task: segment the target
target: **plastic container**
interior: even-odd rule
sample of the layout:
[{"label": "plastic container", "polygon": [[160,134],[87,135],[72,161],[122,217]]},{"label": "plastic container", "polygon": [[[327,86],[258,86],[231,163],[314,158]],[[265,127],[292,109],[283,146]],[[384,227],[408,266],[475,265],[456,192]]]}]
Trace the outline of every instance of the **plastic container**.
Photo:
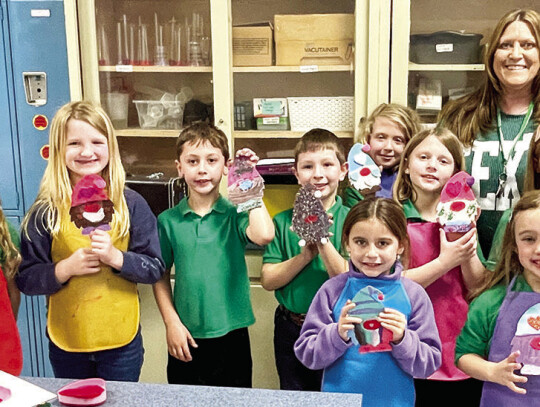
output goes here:
[{"label": "plastic container", "polygon": [[481,34],[456,32],[454,31],[441,31],[429,34],[415,34],[410,36],[410,47],[409,58],[411,62],[422,64],[472,64],[481,63],[482,57],[480,42],[483,37]]},{"label": "plastic container", "polygon": [[354,131],[354,97],[343,96],[341,97],[311,97],[307,98],[299,97],[288,97],[288,102],[291,131],[308,131],[314,128],[323,128],[332,131]]},{"label": "plastic container", "polygon": [[115,129],[124,129],[128,127],[128,117],[129,93],[114,92],[109,93],[105,93],[102,97],[102,101],[103,107],[105,109],[109,116]]},{"label": "plastic container", "polygon": [[234,126],[235,130],[250,130],[254,128],[253,105],[252,101],[244,101],[242,102],[238,102],[234,104]]},{"label": "plastic container", "polygon": [[139,122],[141,128],[174,129],[181,129],[182,127],[184,108],[184,103],[179,101],[160,101],[134,100],[137,110]]},{"label": "plastic container", "polygon": [[257,118],[256,120],[257,130],[263,130],[278,131],[289,130],[289,117],[284,117],[274,116],[276,117],[271,117]]}]

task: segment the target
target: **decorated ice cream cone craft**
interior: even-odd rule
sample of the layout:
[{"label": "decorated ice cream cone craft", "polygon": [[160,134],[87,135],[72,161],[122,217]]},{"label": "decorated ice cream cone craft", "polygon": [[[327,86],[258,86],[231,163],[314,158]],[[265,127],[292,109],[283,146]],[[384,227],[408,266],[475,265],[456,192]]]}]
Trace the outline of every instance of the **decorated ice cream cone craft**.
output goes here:
[{"label": "decorated ice cream cone craft", "polygon": [[452,241],[456,240],[469,231],[473,226],[477,218],[479,207],[471,187],[474,183],[474,178],[464,171],[460,171],[450,178],[442,189],[439,203],[437,207],[437,216],[439,224],[443,226],[443,230],[446,232],[447,240]]},{"label": "decorated ice cream cone craft", "polygon": [[348,159],[349,170],[348,175],[351,186],[358,190],[365,198],[374,194],[381,189],[380,185],[381,181],[381,171],[369,154],[368,153],[371,148],[368,144],[355,143],[349,152]]},{"label": "decorated ice cream cone craft", "polygon": [[114,209],[113,203],[109,200],[106,189],[106,183],[101,176],[92,174],[85,176],[79,180],[73,189],[71,207],[70,211],[71,219],[78,228],[82,229],[82,235],[89,235],[94,229],[111,230],[109,223],[111,222]]}]

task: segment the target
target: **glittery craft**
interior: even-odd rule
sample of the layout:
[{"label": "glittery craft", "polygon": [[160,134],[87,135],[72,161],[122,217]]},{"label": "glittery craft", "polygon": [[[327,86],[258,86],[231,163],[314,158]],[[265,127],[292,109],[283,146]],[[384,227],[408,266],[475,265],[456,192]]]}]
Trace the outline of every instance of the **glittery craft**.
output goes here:
[{"label": "glittery craft", "polygon": [[307,184],[297,192],[293,210],[292,226],[291,230],[297,234],[301,239],[299,243],[301,247],[302,245],[320,243],[324,244],[328,242],[329,234],[329,230],[331,223],[328,215],[326,212],[320,199],[321,194],[313,184]]},{"label": "glittery craft", "polygon": [[370,146],[357,143],[355,143],[349,152],[348,159],[349,170],[348,175],[351,186],[358,190],[364,197],[374,194],[381,189],[380,185],[381,181],[381,170],[367,153],[370,149]]},{"label": "glittery craft", "polygon": [[94,229],[110,230],[110,224],[114,210],[114,205],[108,198],[106,190],[106,184],[102,177],[98,175],[86,175],[78,181],[73,189],[70,213],[71,219],[77,227],[82,229],[82,235],[89,235]]},{"label": "glittery craft", "polygon": [[237,212],[243,212],[262,206],[262,201],[264,186],[264,181],[257,170],[254,164],[245,156],[236,157],[229,169],[228,180],[228,193],[229,199],[233,204],[237,206]]}]

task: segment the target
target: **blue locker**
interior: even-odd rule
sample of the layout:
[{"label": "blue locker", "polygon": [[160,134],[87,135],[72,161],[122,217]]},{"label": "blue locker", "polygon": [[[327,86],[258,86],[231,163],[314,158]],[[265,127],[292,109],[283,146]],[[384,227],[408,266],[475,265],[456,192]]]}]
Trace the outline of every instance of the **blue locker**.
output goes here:
[{"label": "blue locker", "polygon": [[[33,120],[36,115],[44,115],[50,121],[59,107],[68,102],[70,98],[64,8],[63,0],[0,0],[0,13],[2,37],[0,55],[3,59],[0,68],[0,157],[2,164],[0,191],[6,215],[18,224],[35,199],[46,163],[40,156],[40,149],[48,143],[48,128],[40,130],[34,126]],[[46,316],[45,297],[29,297],[22,295],[18,324],[23,344],[24,364],[22,375],[33,376],[53,376],[48,357],[47,340],[45,336]],[[46,96],[42,103],[28,103],[27,93],[35,92],[36,88]],[[33,88],[25,85],[24,73],[30,78],[36,78],[35,73],[43,73],[43,80],[31,83],[40,85]]]}]

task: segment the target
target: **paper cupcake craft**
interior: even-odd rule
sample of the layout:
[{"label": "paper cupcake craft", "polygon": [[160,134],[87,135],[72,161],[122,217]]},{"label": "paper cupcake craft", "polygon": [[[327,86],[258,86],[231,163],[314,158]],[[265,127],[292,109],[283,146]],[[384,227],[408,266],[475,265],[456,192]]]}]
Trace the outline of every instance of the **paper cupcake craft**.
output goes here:
[{"label": "paper cupcake craft", "polygon": [[293,207],[293,213],[291,230],[297,234],[301,239],[298,245],[303,246],[307,244],[312,244],[319,243],[326,244],[330,235],[329,230],[331,223],[328,215],[326,212],[320,199],[322,195],[320,191],[312,184],[307,184],[298,190]]},{"label": "paper cupcake craft", "polygon": [[99,378],[92,378],[90,379],[79,380],[62,387],[58,392],[58,399],[60,403],[69,406],[97,406],[103,404],[106,400],[106,385],[104,380]]},{"label": "paper cupcake craft", "polygon": [[526,375],[540,375],[540,304],[536,304],[527,310],[521,317],[518,322],[515,335],[511,342],[511,351],[514,352],[519,350],[520,354],[517,359],[517,362],[522,364],[521,374]]},{"label": "paper cupcake craft", "polygon": [[257,170],[254,164],[245,156],[241,156],[235,158],[229,169],[228,180],[228,195],[229,199],[237,208],[237,212],[244,212],[262,206],[262,202],[264,186],[264,180]]},{"label": "paper cupcake craft", "polygon": [[359,291],[352,300],[356,305],[349,313],[349,315],[361,318],[362,322],[355,325],[354,331],[349,331],[349,336],[352,340],[354,344],[359,345],[359,353],[366,353],[390,351],[392,349],[390,343],[392,339],[392,332],[382,326],[378,320],[378,314],[384,310],[384,294],[378,289],[371,286],[366,286]]},{"label": "paper cupcake craft", "polygon": [[355,143],[349,152],[348,159],[349,170],[348,175],[350,184],[365,197],[374,194],[381,189],[380,185],[381,181],[381,171],[372,158],[367,154],[371,148],[368,144],[364,145],[359,143]]},{"label": "paper cupcake craft", "polygon": [[109,199],[106,190],[106,184],[102,177],[98,175],[86,175],[78,181],[73,189],[71,207],[70,211],[71,219],[78,228],[82,229],[82,235],[89,235],[94,229],[111,230],[109,223],[111,222],[114,209],[114,205]]},{"label": "paper cupcake craft", "polygon": [[442,189],[441,194],[440,201],[437,207],[437,218],[443,229],[447,234],[447,239],[450,241],[456,240],[471,229],[476,219],[479,206],[471,187],[474,183],[474,178],[464,171],[460,171],[450,178]]}]

